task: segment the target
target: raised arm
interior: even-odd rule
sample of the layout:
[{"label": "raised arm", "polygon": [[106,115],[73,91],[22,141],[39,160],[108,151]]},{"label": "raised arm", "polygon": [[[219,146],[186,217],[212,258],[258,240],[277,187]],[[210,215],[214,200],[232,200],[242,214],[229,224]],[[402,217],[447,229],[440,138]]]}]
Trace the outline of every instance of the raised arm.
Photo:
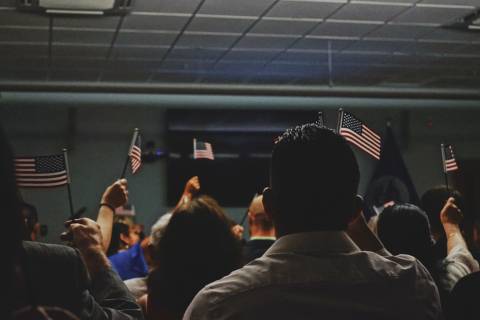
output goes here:
[{"label": "raised arm", "polygon": [[447,255],[451,253],[454,248],[463,248],[468,250],[466,243],[462,235],[459,225],[463,218],[463,215],[460,209],[456,206],[454,197],[450,197],[441,211],[440,216],[440,220],[444,229],[446,235],[447,241]]},{"label": "raised arm", "polygon": [[123,205],[128,201],[127,180],[125,179],[121,179],[116,182],[108,187],[105,191],[101,199],[99,210],[97,218],[97,222],[100,227],[103,237],[103,249],[105,253],[108,250],[111,240],[113,224],[115,209]]},{"label": "raised arm", "polygon": [[194,176],[188,180],[185,186],[183,193],[178,202],[175,208],[177,208],[183,204],[189,202],[200,190],[200,182],[198,176]]}]

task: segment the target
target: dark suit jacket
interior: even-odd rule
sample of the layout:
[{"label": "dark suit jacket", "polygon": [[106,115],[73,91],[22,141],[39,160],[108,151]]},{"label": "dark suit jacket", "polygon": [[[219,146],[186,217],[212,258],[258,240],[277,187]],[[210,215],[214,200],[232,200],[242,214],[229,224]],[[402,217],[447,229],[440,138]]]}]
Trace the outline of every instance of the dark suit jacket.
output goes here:
[{"label": "dark suit jacket", "polygon": [[274,240],[262,239],[256,239],[252,240],[248,240],[243,249],[244,263],[246,264],[262,256],[275,241]]},{"label": "dark suit jacket", "polygon": [[70,311],[75,314],[81,319],[143,319],[142,311],[131,294],[118,276],[111,268],[100,272],[90,279],[82,259],[78,251],[66,246],[46,244],[31,242],[23,242],[24,254],[22,263],[26,273],[28,290],[31,302],[40,305],[61,307]]}]

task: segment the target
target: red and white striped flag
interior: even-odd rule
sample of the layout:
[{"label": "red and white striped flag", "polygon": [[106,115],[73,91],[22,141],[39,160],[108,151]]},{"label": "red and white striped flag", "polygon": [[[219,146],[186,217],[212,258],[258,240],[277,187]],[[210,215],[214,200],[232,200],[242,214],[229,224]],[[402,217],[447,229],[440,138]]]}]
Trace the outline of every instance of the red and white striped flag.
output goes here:
[{"label": "red and white striped flag", "polygon": [[443,161],[444,173],[446,173],[458,170],[459,168],[456,161],[452,145],[448,144],[449,145],[443,145],[442,143],[442,157]]},{"label": "red and white striped flag", "polygon": [[197,141],[196,139],[193,139],[193,155],[194,159],[205,159],[214,160],[214,156],[212,146],[210,143],[201,141]]},{"label": "red and white striped flag", "polygon": [[59,154],[57,155],[35,156],[28,157],[28,156],[15,158],[15,173],[18,187],[27,188],[46,188],[64,186],[69,182],[68,172],[64,154]]},{"label": "red and white striped flag", "polygon": [[339,133],[342,136],[348,141],[378,160],[380,159],[381,145],[381,137],[350,113],[340,110]]},{"label": "red and white striped flag", "polygon": [[141,141],[141,137],[137,130],[135,131],[131,146],[129,153],[132,172],[132,174],[133,174],[137,173],[140,168],[142,164],[142,158]]}]

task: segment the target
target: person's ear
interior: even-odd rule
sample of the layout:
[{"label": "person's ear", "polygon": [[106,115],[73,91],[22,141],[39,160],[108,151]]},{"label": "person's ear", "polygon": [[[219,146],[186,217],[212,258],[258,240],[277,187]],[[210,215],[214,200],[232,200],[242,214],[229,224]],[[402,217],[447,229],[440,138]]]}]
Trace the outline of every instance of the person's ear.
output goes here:
[{"label": "person's ear", "polygon": [[362,196],[361,196],[357,194],[354,199],[354,206],[352,214],[351,221],[353,221],[356,219],[362,214],[364,203]]},{"label": "person's ear", "polygon": [[274,213],[274,209],[273,192],[271,188],[268,187],[263,190],[262,196],[263,194],[262,201],[263,206],[265,212],[270,219],[273,220]]}]

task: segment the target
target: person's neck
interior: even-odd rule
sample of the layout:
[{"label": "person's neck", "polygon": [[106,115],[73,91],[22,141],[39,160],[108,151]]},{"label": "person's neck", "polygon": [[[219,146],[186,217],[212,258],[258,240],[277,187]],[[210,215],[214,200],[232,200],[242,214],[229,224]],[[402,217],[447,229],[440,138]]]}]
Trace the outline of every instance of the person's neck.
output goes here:
[{"label": "person's neck", "polygon": [[251,231],[250,237],[252,238],[257,237],[275,237],[275,232],[272,228],[272,230],[264,230],[252,228]]}]

